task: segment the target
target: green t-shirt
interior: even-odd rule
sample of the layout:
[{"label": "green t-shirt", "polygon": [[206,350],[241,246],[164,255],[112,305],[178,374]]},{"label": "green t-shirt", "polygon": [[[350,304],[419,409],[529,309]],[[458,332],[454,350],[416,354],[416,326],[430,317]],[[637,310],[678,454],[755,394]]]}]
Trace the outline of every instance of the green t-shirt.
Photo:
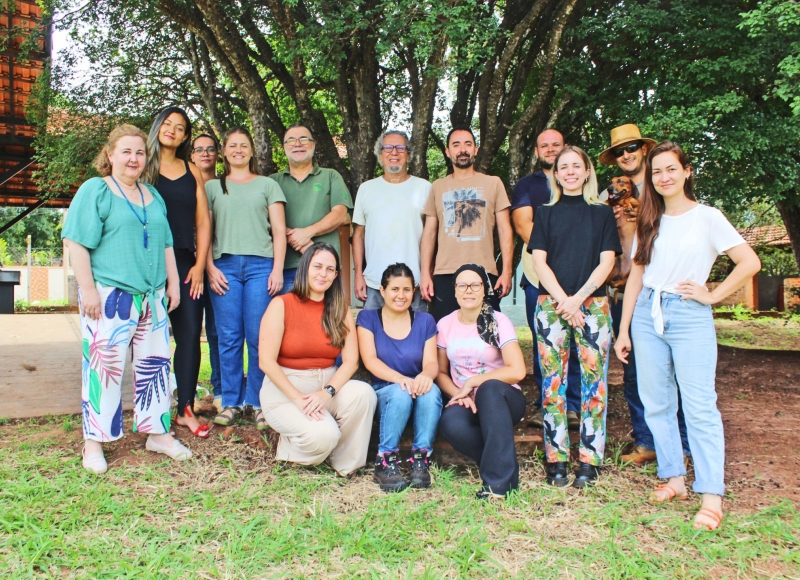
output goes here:
[{"label": "green t-shirt", "polygon": [[218,259],[224,254],[255,256],[273,258],[274,254],[269,217],[269,206],[279,202],[286,203],[286,199],[280,187],[272,180],[264,176],[259,176],[248,183],[235,183],[226,179],[227,194],[223,194],[220,179],[209,180],[205,186],[210,211],[213,215],[213,225],[212,250],[214,259]]},{"label": "green t-shirt", "polygon": [[[153,197],[153,201],[146,205],[148,247],[144,248],[144,230],[142,224],[123,198],[112,192],[104,179],[96,177],[88,180],[80,187],[69,207],[62,232],[62,239],[68,239],[89,249],[92,274],[95,281],[105,286],[114,287],[132,294],[151,294],[165,286],[167,280],[165,257],[165,249],[173,246],[173,238],[167,221],[165,203],[153,186],[140,182],[141,187],[147,187]],[[141,206],[133,205],[138,217],[144,217]]]},{"label": "green t-shirt", "polygon": [[[298,182],[290,173],[289,169],[269,176],[278,183],[286,198],[286,228],[303,228],[320,221],[337,205],[344,205],[351,211],[353,207],[352,199],[341,175],[333,169],[321,168],[315,164],[313,170],[302,182]],[[340,252],[338,230],[312,238],[314,242],[326,242]],[[301,254],[287,245],[285,264],[286,269],[296,268],[300,260]]]}]

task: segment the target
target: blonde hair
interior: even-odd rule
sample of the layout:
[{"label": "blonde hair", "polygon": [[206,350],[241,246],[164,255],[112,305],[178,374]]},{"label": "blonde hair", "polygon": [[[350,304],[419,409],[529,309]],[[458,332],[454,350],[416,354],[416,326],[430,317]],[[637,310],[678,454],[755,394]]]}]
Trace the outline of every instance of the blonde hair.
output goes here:
[{"label": "blonde hair", "polygon": [[111,164],[108,157],[114,150],[118,141],[123,137],[130,136],[141,138],[144,144],[146,158],[149,157],[149,150],[147,146],[147,137],[141,129],[130,124],[123,124],[116,127],[110,132],[106,143],[101,149],[94,161],[93,164],[101,178],[112,174],[112,169]]},{"label": "blonde hair", "polygon": [[555,177],[558,170],[558,162],[563,155],[570,152],[576,153],[583,161],[590,173],[588,179],[584,184],[582,188],[583,197],[587,204],[594,205],[602,205],[604,202],[599,199],[597,179],[593,164],[587,153],[582,149],[576,146],[566,146],[557,156],[553,165],[553,175],[549,178],[550,185],[551,197],[550,202],[546,205],[554,205],[559,201],[563,192],[563,188],[558,182]]}]

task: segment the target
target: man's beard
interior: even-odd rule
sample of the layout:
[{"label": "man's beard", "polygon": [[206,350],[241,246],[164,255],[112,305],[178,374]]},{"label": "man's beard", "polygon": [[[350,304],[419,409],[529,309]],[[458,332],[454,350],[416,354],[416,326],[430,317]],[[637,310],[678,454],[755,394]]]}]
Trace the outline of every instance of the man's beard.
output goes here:
[{"label": "man's beard", "polygon": [[460,160],[463,158],[457,157],[454,159],[451,158],[451,162],[453,163],[454,167],[459,167],[457,168],[465,169],[470,167],[474,164],[475,160],[475,156],[468,156],[468,159],[464,160]]},{"label": "man's beard", "polygon": [[396,174],[401,173],[403,169],[403,165],[386,165],[385,167],[385,171],[392,174]]},{"label": "man's beard", "polygon": [[547,161],[542,157],[538,157],[538,159],[540,166],[543,170],[550,170],[553,168],[554,164]]},{"label": "man's beard", "polygon": [[643,156],[640,162],[635,169],[631,171],[620,168],[625,176],[632,178],[638,174],[642,170],[645,161]]}]

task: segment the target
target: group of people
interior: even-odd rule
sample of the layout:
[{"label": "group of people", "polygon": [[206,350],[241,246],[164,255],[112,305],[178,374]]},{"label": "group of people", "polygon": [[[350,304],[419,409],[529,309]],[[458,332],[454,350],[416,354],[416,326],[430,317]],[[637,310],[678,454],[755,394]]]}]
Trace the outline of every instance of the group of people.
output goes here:
[{"label": "group of people", "polygon": [[[270,427],[281,434],[275,458],[311,466],[327,460],[344,477],[365,465],[373,419],[380,424],[374,479],[385,491],[430,487],[430,462],[437,431],[460,452],[475,460],[483,483],[478,498],[503,497],[520,486],[513,427],[524,417],[527,403],[518,383],[526,377],[525,361],[511,321],[500,311],[500,299],[511,291],[515,229],[526,245],[524,288],[529,323],[536,339],[533,368],[540,394],[534,418],[543,429],[548,484],[569,485],[570,428],[580,428],[579,460],[572,485],[580,488],[597,480],[605,451],[608,356],[612,340],[625,368],[625,386],[636,442],[627,462],[658,460],[660,477],[669,481],[653,490],[654,502],[687,497],[685,455],[692,454],[695,466],[694,491],[704,496],[694,525],[714,530],[722,520],[721,497],[724,492],[724,440],[714,389],[716,344],[710,306],[733,292],[760,269],[758,258],[719,211],[696,203],[691,162],[677,144],[643,138],[635,124],[617,128],[599,161],[616,165],[637,184],[638,211],[623,213],[607,205],[588,155],[550,128],[537,137],[535,154],[542,169],[517,182],[511,204],[501,180],[474,170],[478,146],[470,127],[454,127],[447,136],[445,151],[454,171],[433,183],[408,174],[409,138],[403,131],[385,131],[374,147],[383,174],[360,185],[354,205],[341,174],[314,163],[314,137],[307,125],[292,125],[282,138],[289,167],[269,177],[258,175],[253,138],[243,126],[230,129],[219,144],[211,134],[192,138],[192,123],[184,110],[171,106],[156,117],[149,136],[129,124],[115,128],[95,163],[100,176],[83,183],[71,205],[62,234],[69,245],[79,289],[83,338],[83,466],[98,474],[108,469],[101,444],[122,437],[121,377],[128,348],[134,372],[134,430],[149,433],[146,448],[182,461],[192,452],[171,436],[169,369],[177,381],[177,423],[202,438],[210,432],[193,414],[204,312],[215,397],[220,398],[215,424],[230,425],[250,404],[258,429]],[[605,284],[621,251],[618,223],[636,221],[632,268],[624,295],[608,296]],[[365,305],[354,321],[343,288],[338,231],[352,209],[355,294]],[[728,254],[737,267],[712,293],[704,285],[717,254]],[[400,467],[399,442],[409,420],[414,432],[408,478]],[[353,378],[361,360],[371,375],[371,385]],[[172,365],[168,318],[176,343]],[[495,234],[503,267],[496,268]],[[223,174],[215,175],[219,155]]]}]

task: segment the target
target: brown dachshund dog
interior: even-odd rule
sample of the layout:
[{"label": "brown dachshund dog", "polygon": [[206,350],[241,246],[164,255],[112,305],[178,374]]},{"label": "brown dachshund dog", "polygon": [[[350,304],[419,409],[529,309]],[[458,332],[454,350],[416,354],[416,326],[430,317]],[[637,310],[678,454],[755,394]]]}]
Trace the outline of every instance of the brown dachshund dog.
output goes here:
[{"label": "brown dachshund dog", "polygon": [[613,178],[608,188],[608,204],[613,208],[618,206],[623,209],[616,218],[623,254],[617,257],[614,268],[606,281],[607,284],[620,290],[624,288],[630,273],[632,262],[631,248],[636,228],[636,222],[627,220],[632,216],[634,217],[640,202],[635,198],[639,193],[634,182],[628,177],[623,176]]}]

